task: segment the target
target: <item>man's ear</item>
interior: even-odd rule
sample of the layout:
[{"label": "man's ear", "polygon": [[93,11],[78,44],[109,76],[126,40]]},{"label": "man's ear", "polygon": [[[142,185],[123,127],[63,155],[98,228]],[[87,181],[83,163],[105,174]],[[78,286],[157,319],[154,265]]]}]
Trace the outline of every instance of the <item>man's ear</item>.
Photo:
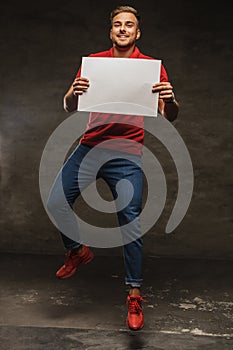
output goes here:
[{"label": "man's ear", "polygon": [[136,40],[137,40],[141,37],[141,33],[140,29],[137,29]]},{"label": "man's ear", "polygon": [[112,29],[110,29],[110,31],[109,35],[111,40],[112,40]]}]

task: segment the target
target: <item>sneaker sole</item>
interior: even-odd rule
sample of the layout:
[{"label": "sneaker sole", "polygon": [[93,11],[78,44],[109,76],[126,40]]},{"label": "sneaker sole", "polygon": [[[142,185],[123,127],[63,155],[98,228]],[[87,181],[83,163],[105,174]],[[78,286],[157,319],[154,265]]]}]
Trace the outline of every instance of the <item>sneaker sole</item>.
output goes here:
[{"label": "sneaker sole", "polygon": [[77,267],[75,270],[71,270],[73,271],[68,274],[63,276],[57,276],[57,275],[55,276],[59,279],[66,279],[72,276],[76,273],[77,269]]}]

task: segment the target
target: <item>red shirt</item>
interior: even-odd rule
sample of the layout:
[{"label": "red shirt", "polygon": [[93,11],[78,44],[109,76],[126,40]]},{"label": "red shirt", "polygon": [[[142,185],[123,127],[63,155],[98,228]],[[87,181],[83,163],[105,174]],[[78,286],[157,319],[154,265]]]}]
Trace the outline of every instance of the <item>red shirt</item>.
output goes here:
[{"label": "red shirt", "polygon": [[[88,125],[84,134],[79,143],[94,146],[104,141],[114,139],[119,139],[122,141],[117,144],[117,150],[124,152],[136,154],[141,154],[141,150],[144,138],[144,116],[118,115],[103,113],[91,112]],[[109,50],[89,55],[89,57],[114,57],[113,52],[113,47]],[[129,58],[154,59],[141,53],[136,46],[134,51]],[[165,69],[163,65],[161,65],[160,81],[168,81],[168,77]],[[81,71],[81,67],[80,67],[76,77],[80,77]],[[135,142],[126,142],[129,140],[137,141]],[[136,125],[132,125],[132,119]],[[124,121],[124,124],[121,124],[120,121]],[[112,148],[109,145],[104,147]]]}]

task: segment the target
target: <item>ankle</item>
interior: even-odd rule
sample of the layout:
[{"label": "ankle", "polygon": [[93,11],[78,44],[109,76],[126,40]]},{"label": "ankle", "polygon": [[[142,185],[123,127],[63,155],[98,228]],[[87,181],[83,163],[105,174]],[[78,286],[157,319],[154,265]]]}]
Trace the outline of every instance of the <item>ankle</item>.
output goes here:
[{"label": "ankle", "polygon": [[83,245],[80,246],[72,249],[71,248],[71,252],[75,254],[81,254],[83,250]]},{"label": "ankle", "polygon": [[132,296],[140,296],[140,288],[136,287],[138,288],[134,287],[131,287],[129,291],[129,295]]}]

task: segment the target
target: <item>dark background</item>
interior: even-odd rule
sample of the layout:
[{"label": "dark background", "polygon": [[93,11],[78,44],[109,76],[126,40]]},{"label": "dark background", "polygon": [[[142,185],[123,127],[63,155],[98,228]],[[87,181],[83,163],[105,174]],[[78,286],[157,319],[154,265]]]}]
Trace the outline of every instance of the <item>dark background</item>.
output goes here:
[{"label": "dark background", "polygon": [[[164,234],[166,223],[172,208],[177,190],[177,183],[175,167],[165,149],[149,136],[147,142],[156,153],[166,173],[168,182],[168,197],[165,209],[157,223],[144,238],[146,254],[155,256],[200,257],[232,259],[233,232],[232,227],[232,147],[232,39],[233,35],[231,11],[220,2],[215,4],[211,1],[129,1],[68,1],[42,0],[35,2],[9,0],[0,4],[1,23],[0,28],[1,54],[0,60],[1,82],[0,107],[1,129],[1,209],[1,251],[48,253],[55,253],[63,251],[61,242],[43,207],[40,197],[38,181],[38,174],[40,159],[47,139],[57,126],[68,116],[62,107],[62,98],[73,79],[79,66],[81,57],[90,53],[108,49],[111,45],[109,38],[109,13],[116,5],[129,4],[138,8],[142,17],[142,36],[138,44],[141,51],[156,58],[162,59],[175,90],[177,98],[180,102],[180,115],[174,125],[184,140],[192,158],[195,178],[195,184],[192,202],[184,219],[174,233],[169,235]],[[99,250],[99,252],[108,255],[119,250]]]}]

